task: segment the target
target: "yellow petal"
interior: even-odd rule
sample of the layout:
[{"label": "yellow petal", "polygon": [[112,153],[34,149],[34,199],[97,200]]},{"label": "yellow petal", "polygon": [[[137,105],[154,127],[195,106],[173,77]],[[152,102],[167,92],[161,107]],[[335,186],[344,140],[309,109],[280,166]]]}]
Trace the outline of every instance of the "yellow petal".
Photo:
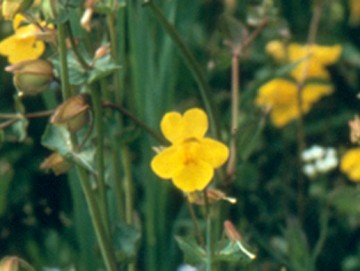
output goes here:
[{"label": "yellow petal", "polygon": [[194,138],[198,139],[203,137],[206,132],[208,128],[208,121],[207,116],[203,110],[196,108],[185,111],[184,116],[176,112],[171,112],[164,115],[161,122],[161,128],[162,132],[167,140],[174,144],[182,142],[187,139]]},{"label": "yellow petal", "polygon": [[303,90],[302,95],[303,103],[307,103],[312,104],[316,102],[322,98],[323,97],[329,95],[333,92],[333,88],[331,85],[327,84],[322,84],[310,83],[305,86]]},{"label": "yellow petal", "polygon": [[15,18],[14,16],[13,25],[13,29],[16,30],[18,29],[22,22],[27,21],[25,17],[24,16],[20,14],[16,14]]},{"label": "yellow petal", "polygon": [[311,49],[312,54],[313,52],[313,57],[319,62],[324,65],[330,65],[336,63],[340,57],[342,52],[342,47],[339,45],[330,46],[326,46],[314,45]]},{"label": "yellow petal", "polygon": [[198,108],[194,108],[186,111],[183,118],[184,120],[184,129],[183,134],[184,138],[195,138],[199,139],[203,138],[205,134],[208,129],[208,119],[206,113],[202,110]]},{"label": "yellow petal", "polygon": [[176,112],[171,112],[166,114],[165,114],[161,121],[161,130],[166,139],[170,141],[170,142],[174,144],[182,140],[183,122],[183,120],[182,115]]},{"label": "yellow petal", "polygon": [[272,40],[274,41],[270,41],[266,46],[266,52],[270,55],[278,62],[282,62],[286,60],[287,54],[287,50],[285,45],[284,42],[277,40]]},{"label": "yellow petal", "polygon": [[349,179],[353,181],[360,181],[360,148],[355,148],[357,149],[352,149],[347,151],[343,156],[341,160],[340,167],[341,171],[348,175]]},{"label": "yellow petal", "polygon": [[202,160],[210,164],[213,168],[217,168],[221,166],[225,163],[229,156],[229,150],[227,146],[220,142],[209,138],[205,138],[201,140],[200,141],[200,148],[198,151],[200,156]]},{"label": "yellow petal", "polygon": [[0,42],[0,54],[8,57],[8,61],[12,64],[22,61],[26,60],[30,60],[39,58],[43,53],[45,49],[45,44],[41,41],[36,41],[36,35],[34,32],[37,28],[33,26],[29,25],[29,26],[22,27],[18,29],[18,32]]},{"label": "yellow petal", "polygon": [[311,61],[309,60],[305,60],[297,65],[291,72],[291,76],[299,82],[302,82],[308,78],[315,78],[320,79],[329,80],[330,76],[330,75],[326,68],[319,63],[312,59]]},{"label": "yellow petal", "polygon": [[210,182],[213,177],[214,173],[214,169],[207,163],[202,161],[198,161],[195,163],[190,163],[186,165],[179,171],[177,173],[173,178],[173,182],[177,187],[185,192],[192,192],[196,190],[202,191]]},{"label": "yellow petal", "polygon": [[183,166],[183,159],[184,161],[182,149],[176,146],[173,146],[166,149],[158,154],[152,159],[151,163],[151,167],[154,172],[160,177],[164,179],[168,179],[172,178],[175,173],[179,171],[180,171]]}]

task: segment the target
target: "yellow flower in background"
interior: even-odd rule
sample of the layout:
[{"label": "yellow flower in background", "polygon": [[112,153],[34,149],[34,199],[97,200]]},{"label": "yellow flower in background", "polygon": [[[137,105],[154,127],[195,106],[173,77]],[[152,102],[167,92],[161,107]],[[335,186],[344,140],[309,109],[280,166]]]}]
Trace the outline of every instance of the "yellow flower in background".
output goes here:
[{"label": "yellow flower in background", "polygon": [[360,148],[355,148],[349,150],[343,155],[341,160],[340,167],[341,171],[345,173],[351,181],[360,182]]},{"label": "yellow flower in background", "polygon": [[312,78],[329,80],[330,78],[329,72],[327,71],[326,67],[337,62],[341,55],[342,49],[340,45],[329,46],[311,45],[302,45],[295,43],[290,43],[287,47],[283,42],[275,40],[268,43],[265,50],[279,63],[298,63],[291,72],[290,74],[297,82],[302,82],[308,78]]},{"label": "yellow flower in background", "polygon": [[187,110],[183,115],[176,112],[171,112],[164,115],[161,122],[161,130],[165,137],[172,145],[166,148],[156,155],[151,162],[151,168],[158,176],[164,179],[172,179],[175,186],[185,192],[202,191],[210,182],[214,175],[214,169],[223,165],[228,158],[229,154],[228,147],[222,143],[210,138],[204,137],[208,129],[208,119],[206,114],[203,110],[196,108]]},{"label": "yellow flower in background", "polygon": [[[284,126],[293,120],[299,118],[300,114],[298,104],[298,87],[296,83],[289,80],[281,79],[274,79],[260,87],[255,103],[257,105],[271,110],[270,115],[271,120],[275,126],[280,127]],[[304,114],[308,113],[313,105],[324,96],[331,94],[333,90],[332,86],[326,84],[310,83],[305,85],[301,92],[302,98],[302,113]]]},{"label": "yellow flower in background", "polygon": [[38,59],[43,53],[45,49],[44,41],[39,40],[39,36],[43,35],[42,31],[39,27],[34,24],[21,25],[22,22],[27,20],[23,16],[18,14],[15,17],[13,21],[13,26],[15,33],[11,36],[5,39],[0,42],[0,55],[8,57],[9,63],[13,64],[21,61]]}]

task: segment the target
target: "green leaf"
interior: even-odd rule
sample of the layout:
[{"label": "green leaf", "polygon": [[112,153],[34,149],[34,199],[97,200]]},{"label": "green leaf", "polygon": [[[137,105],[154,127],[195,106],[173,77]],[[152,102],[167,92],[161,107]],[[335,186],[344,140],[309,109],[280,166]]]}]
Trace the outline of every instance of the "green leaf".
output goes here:
[{"label": "green leaf", "polygon": [[227,241],[223,247],[218,251],[215,254],[214,260],[217,261],[230,262],[235,263],[244,262],[248,262],[249,258],[241,251],[237,243],[232,241]]},{"label": "green leaf", "polygon": [[197,265],[206,262],[206,254],[205,250],[196,243],[194,239],[189,237],[185,238],[179,236],[175,236],[175,238],[178,244],[180,249],[183,251],[184,257],[184,261],[189,264],[192,265]]},{"label": "green leaf", "polygon": [[238,130],[237,139],[237,144],[239,152],[240,158],[244,161],[246,161],[254,151],[260,139],[261,133],[265,125],[264,126],[265,120],[263,116],[257,118],[251,117],[242,124]]},{"label": "green leaf", "polygon": [[23,118],[21,119],[20,119],[13,124],[12,124],[10,128],[9,133],[17,138],[19,142],[21,142],[25,140],[27,136],[27,131],[28,125],[29,123],[27,119]]},{"label": "green leaf", "polygon": [[305,233],[302,228],[298,220],[294,219],[289,219],[287,227],[284,233],[287,242],[288,248],[288,257],[293,268],[291,269],[298,271],[310,271],[315,270],[314,261],[313,263],[312,257],[310,253],[310,249],[307,241]]},{"label": "green leaf", "polygon": [[360,214],[360,193],[359,189],[349,185],[350,186],[343,186],[338,188],[331,192],[328,196],[328,202],[336,208],[337,210],[346,214],[353,215]]},{"label": "green leaf", "polygon": [[139,247],[141,236],[140,231],[129,225],[124,223],[119,223],[116,227],[114,234],[113,243],[116,250],[116,256],[120,262],[127,262],[132,261],[136,257],[137,251]]},{"label": "green leaf", "polygon": [[75,152],[71,142],[70,135],[69,131],[63,127],[49,124],[46,129],[42,137],[41,141],[42,145],[53,151],[58,153],[65,158],[84,168],[93,173],[96,173],[94,164],[95,150],[94,148],[85,149],[80,152]]},{"label": "green leaf", "polygon": [[96,81],[109,75],[115,71],[116,70],[120,68],[121,67],[114,62],[113,62],[110,55],[106,55],[106,56],[96,60],[93,68],[88,75],[87,82],[89,84],[91,84]]}]

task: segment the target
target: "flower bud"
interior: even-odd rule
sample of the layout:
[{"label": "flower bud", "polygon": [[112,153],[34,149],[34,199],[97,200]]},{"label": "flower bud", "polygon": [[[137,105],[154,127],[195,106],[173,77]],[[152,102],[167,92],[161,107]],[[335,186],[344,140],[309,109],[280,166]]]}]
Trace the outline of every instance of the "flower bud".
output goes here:
[{"label": "flower bud", "polygon": [[359,116],[355,116],[355,118],[353,120],[349,121],[350,133],[350,141],[353,143],[360,144],[360,118]]},{"label": "flower bud", "polygon": [[31,60],[19,62],[5,68],[5,71],[10,72],[14,74],[13,80],[16,87],[20,94],[25,95],[36,95],[43,91],[47,89],[53,78],[53,68],[50,62],[43,60],[40,59],[36,60]]},{"label": "flower bud", "polygon": [[65,160],[60,154],[56,153],[52,153],[51,155],[44,160],[40,166],[40,169],[43,170],[49,170],[51,169],[54,173],[57,176],[65,173],[71,168],[72,164]]},{"label": "flower bud", "polygon": [[3,0],[2,5],[2,9],[1,7],[2,14],[5,20],[12,20],[17,13],[24,11],[30,7],[32,5],[33,1],[34,0]]},{"label": "flower bud", "polygon": [[256,259],[256,255],[250,252],[243,246],[242,241],[242,237],[240,233],[235,227],[231,221],[227,220],[224,223],[224,227],[226,235],[227,235],[230,240],[231,241],[236,243],[241,251],[252,260]]},{"label": "flower bud", "polygon": [[83,94],[78,96],[74,96],[70,98],[61,104],[56,110],[51,119],[51,123],[60,125],[64,125],[70,132],[74,133],[81,129],[88,121],[89,117],[89,109],[90,107],[85,96]]},{"label": "flower bud", "polygon": [[3,271],[13,271],[28,270],[32,270],[32,267],[25,261],[15,256],[6,256],[8,257],[4,257],[0,262],[0,270]]}]

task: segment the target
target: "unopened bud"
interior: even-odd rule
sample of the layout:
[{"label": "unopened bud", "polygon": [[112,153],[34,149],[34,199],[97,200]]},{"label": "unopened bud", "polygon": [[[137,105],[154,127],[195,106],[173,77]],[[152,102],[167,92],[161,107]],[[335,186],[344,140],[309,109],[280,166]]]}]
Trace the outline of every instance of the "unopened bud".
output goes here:
[{"label": "unopened bud", "polygon": [[1,8],[2,14],[5,20],[12,20],[17,13],[22,12],[26,10],[32,5],[33,1],[34,0],[3,0],[2,2],[2,6]]},{"label": "unopened bud", "polygon": [[85,96],[83,94],[78,96],[74,96],[70,98],[61,104],[56,110],[51,119],[51,123],[58,125],[64,125],[70,132],[74,133],[81,129],[88,121],[89,117],[89,109],[90,107]]},{"label": "unopened bud", "polygon": [[100,47],[96,50],[94,57],[94,59],[98,59],[104,57],[104,56],[109,54],[110,52],[110,47],[109,45],[105,45]]},{"label": "unopened bud", "polygon": [[350,141],[353,143],[360,144],[360,118],[357,114],[353,120],[349,121],[350,133]]},{"label": "unopened bud", "polygon": [[44,160],[40,166],[40,169],[43,170],[52,170],[56,176],[60,175],[65,173],[71,168],[72,164],[65,160],[60,154],[56,153],[52,153],[51,155]]},{"label": "unopened bud", "polygon": [[12,271],[29,270],[33,270],[31,266],[28,263],[21,259],[15,256],[6,256],[8,257],[4,257],[0,262],[0,270],[3,271]]},{"label": "unopened bud", "polygon": [[257,256],[247,250],[242,244],[241,242],[242,240],[241,234],[239,232],[235,227],[231,221],[227,220],[224,222],[224,226],[225,232],[228,237],[231,241],[236,243],[241,251],[253,261],[256,257]]},{"label": "unopened bud", "polygon": [[86,8],[84,12],[82,17],[80,21],[80,25],[88,32],[92,31],[91,30],[91,20],[94,12],[93,8]]},{"label": "unopened bud", "polygon": [[31,60],[19,62],[5,68],[5,71],[10,72],[14,74],[14,83],[16,87],[19,92],[25,95],[35,95],[47,89],[53,78],[53,68],[51,62],[44,60],[38,59],[36,60]]}]

